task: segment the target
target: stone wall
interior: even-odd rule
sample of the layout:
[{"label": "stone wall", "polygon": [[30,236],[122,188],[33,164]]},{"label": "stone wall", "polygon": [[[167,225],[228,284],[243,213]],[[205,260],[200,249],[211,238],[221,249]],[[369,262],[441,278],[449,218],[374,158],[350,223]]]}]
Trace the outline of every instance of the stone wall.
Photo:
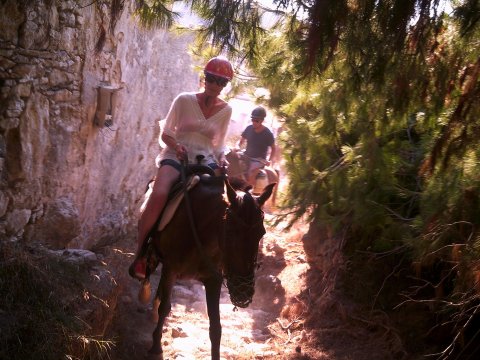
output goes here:
[{"label": "stone wall", "polygon": [[[191,35],[176,36],[162,30],[150,31],[141,28],[132,14],[133,0],[126,0],[120,17],[111,32],[110,9],[107,1],[37,0],[27,1],[7,0],[0,2],[0,240],[40,241],[54,248],[73,247],[90,248],[101,243],[112,242],[135,230],[139,203],[147,182],[155,174],[154,158],[158,150],[158,121],[165,116],[172,100],[180,91],[194,91],[198,89],[198,74],[194,70],[186,48],[192,39]],[[98,87],[102,84],[118,89],[113,95],[112,122],[102,127],[95,125]],[[97,43],[104,34],[105,41]]]}]

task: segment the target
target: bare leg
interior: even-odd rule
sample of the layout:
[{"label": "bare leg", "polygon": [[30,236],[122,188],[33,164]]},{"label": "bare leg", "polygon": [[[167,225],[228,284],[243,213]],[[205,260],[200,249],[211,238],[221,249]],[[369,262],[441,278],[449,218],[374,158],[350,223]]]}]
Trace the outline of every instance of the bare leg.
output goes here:
[{"label": "bare leg", "polygon": [[177,179],[179,175],[177,170],[170,166],[161,166],[158,170],[154,185],[150,196],[142,213],[138,223],[137,250],[137,257],[148,234],[157,220],[165,205],[167,200],[168,194],[173,184]]}]

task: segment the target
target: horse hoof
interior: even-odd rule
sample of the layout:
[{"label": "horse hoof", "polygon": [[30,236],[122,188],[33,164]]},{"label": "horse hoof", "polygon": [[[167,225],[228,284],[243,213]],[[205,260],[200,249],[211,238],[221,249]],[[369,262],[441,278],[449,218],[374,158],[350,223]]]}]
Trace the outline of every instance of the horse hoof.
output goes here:
[{"label": "horse hoof", "polygon": [[139,292],[138,297],[139,301],[143,304],[148,304],[151,294],[151,286],[149,281],[148,280],[144,280],[143,282],[142,280],[142,286]]}]

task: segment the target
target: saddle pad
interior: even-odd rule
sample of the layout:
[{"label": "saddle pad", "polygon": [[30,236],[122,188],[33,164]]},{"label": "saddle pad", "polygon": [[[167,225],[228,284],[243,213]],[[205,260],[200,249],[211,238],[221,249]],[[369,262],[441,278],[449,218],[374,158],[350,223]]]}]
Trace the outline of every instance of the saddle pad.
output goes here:
[{"label": "saddle pad", "polygon": [[[160,230],[161,232],[170,221],[175,213],[180,203],[184,196],[184,191],[178,191],[175,195],[166,205],[158,227],[159,232]],[[186,181],[188,182],[186,186],[188,191],[196,185],[200,181],[200,177],[198,175],[194,175],[189,177]]]}]

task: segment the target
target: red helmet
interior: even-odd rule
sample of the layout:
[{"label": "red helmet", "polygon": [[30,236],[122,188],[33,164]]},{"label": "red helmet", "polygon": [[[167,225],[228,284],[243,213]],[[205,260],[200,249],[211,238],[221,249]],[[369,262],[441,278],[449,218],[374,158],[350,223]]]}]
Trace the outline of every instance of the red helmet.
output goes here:
[{"label": "red helmet", "polygon": [[232,80],[234,74],[232,65],[226,58],[218,56],[220,57],[215,57],[209,60],[205,66],[204,71],[213,75],[214,75],[226,78],[229,80]]}]

